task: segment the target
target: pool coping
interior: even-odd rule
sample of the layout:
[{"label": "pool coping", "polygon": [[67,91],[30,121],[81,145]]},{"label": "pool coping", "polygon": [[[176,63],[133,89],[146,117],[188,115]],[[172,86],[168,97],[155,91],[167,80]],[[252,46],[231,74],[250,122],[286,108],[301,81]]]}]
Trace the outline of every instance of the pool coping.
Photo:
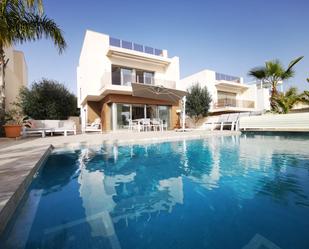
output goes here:
[{"label": "pool coping", "polygon": [[[188,140],[203,139],[213,137],[218,137],[240,135],[241,133],[237,131],[217,132],[193,134],[192,132],[179,133],[179,136],[166,136],[166,133],[157,133],[158,136],[148,137],[143,138],[139,137],[135,137],[132,139],[113,139],[102,136],[102,139],[97,139],[94,141],[88,138],[88,142],[84,141],[74,142],[70,141],[66,143],[56,143],[51,140],[38,140],[39,142],[29,146],[34,149],[28,153],[32,152],[32,158],[25,157],[26,155],[21,156],[20,154],[28,152],[21,149],[24,147],[18,145],[7,151],[10,157],[7,158],[14,158],[15,162],[8,162],[4,171],[7,170],[7,174],[10,174],[10,166],[13,166],[12,172],[16,168],[18,168],[18,172],[17,186],[13,186],[9,191],[4,191],[0,188],[0,237],[5,229],[20,203],[24,197],[33,178],[40,168],[45,162],[48,157],[53,151],[58,152],[81,148],[83,146],[87,147],[105,145],[118,145],[123,146],[127,145],[150,144],[177,141]],[[6,176],[0,164],[0,180]],[[14,156],[19,153],[22,160],[19,160],[18,156]],[[36,152],[35,144],[39,148]],[[19,150],[22,150],[20,152],[16,153],[14,152]],[[12,182],[16,181],[15,177],[12,181]],[[0,160],[3,155],[0,154]],[[20,171],[18,167],[22,166]],[[4,201],[1,195],[4,195]],[[9,180],[8,184],[12,184]]]},{"label": "pool coping", "polygon": [[51,153],[53,149],[53,145],[49,145],[43,152],[43,154],[38,155],[37,161],[33,161],[33,166],[20,184],[17,188],[15,192],[6,201],[2,201],[0,208],[0,236],[6,227],[16,210],[19,204],[22,200],[27,190],[33,179],[33,178],[40,168],[45,162],[48,157]]}]

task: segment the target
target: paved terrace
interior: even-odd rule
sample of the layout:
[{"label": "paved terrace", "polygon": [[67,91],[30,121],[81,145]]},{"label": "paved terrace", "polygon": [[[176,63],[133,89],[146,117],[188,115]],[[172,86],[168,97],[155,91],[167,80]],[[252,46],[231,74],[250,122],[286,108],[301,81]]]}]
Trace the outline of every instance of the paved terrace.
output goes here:
[{"label": "paved terrace", "polygon": [[70,149],[82,145],[90,145],[113,144],[123,144],[152,143],[165,141],[169,141],[185,139],[197,139],[211,136],[234,135],[239,134],[239,132],[227,131],[197,131],[177,132],[173,131],[153,132],[123,132],[100,134],[83,134],[72,136],[58,136],[42,138],[30,138],[15,140],[11,140],[4,138],[0,138],[0,233],[2,232],[26,191],[34,175],[53,149],[59,149],[66,148]]}]

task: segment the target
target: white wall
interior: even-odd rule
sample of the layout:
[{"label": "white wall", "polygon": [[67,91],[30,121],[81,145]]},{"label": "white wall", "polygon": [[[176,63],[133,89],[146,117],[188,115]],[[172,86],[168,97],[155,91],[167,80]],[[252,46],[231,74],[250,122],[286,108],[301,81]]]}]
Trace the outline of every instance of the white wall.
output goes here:
[{"label": "white wall", "polygon": [[5,54],[7,59],[9,59],[6,69],[5,74],[5,86],[6,108],[7,110],[12,109],[13,105],[12,103],[17,101],[17,96],[18,98],[20,88],[23,86],[27,86],[28,80],[27,66],[25,60],[24,55],[21,51],[17,51],[12,47],[10,47],[5,49]]},{"label": "white wall", "polygon": [[104,79],[104,82],[109,83],[106,81],[111,79],[109,78],[103,78],[106,74],[111,72],[111,65],[110,61],[106,55],[108,51],[109,45],[109,36],[95,32],[87,30],[85,36],[80,56],[79,63],[77,70],[77,83],[78,105],[80,108],[81,101],[88,95],[98,95],[99,91],[102,86],[102,80]]},{"label": "white wall", "polygon": [[238,95],[238,99],[245,100],[256,101],[257,99],[257,88],[255,84],[253,85],[248,85],[248,89],[244,90],[241,94]]},{"label": "white wall", "polygon": [[271,109],[270,104],[270,98],[269,89],[265,88],[261,88],[257,89],[257,103],[256,108],[259,110],[266,110],[266,111]]}]

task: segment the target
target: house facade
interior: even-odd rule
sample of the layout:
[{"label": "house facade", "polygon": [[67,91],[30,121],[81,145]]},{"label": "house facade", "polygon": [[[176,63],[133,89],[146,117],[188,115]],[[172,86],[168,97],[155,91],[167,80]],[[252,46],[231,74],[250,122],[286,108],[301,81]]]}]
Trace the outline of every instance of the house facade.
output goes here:
[{"label": "house facade", "polygon": [[28,74],[27,67],[25,59],[23,52],[15,50],[12,46],[4,49],[6,58],[8,61],[5,71],[5,91],[4,89],[6,111],[10,109],[15,105],[12,104],[16,101],[19,94],[20,87],[27,86],[28,80]]},{"label": "house facade", "polygon": [[157,118],[163,121],[168,128],[174,128],[178,119],[176,111],[179,109],[179,101],[172,101],[164,99],[158,99],[148,94],[137,94],[132,87],[133,83],[143,84],[150,87],[155,86],[162,86],[171,89],[176,89],[179,79],[179,57],[174,57],[170,58],[167,51],[140,44],[111,37],[108,35],[87,30],[85,36],[77,69],[77,85],[78,105],[81,109],[82,127],[100,117],[103,131],[127,129],[130,121],[131,120],[146,118]]},{"label": "house facade", "polygon": [[259,84],[246,84],[243,82],[243,78],[220,73],[207,69],[186,77],[180,80],[177,86],[178,89],[187,90],[194,84],[199,83],[202,88],[206,86],[212,97],[212,103],[209,112],[213,114],[240,112],[261,111],[270,109],[269,102],[269,90],[259,86]]}]

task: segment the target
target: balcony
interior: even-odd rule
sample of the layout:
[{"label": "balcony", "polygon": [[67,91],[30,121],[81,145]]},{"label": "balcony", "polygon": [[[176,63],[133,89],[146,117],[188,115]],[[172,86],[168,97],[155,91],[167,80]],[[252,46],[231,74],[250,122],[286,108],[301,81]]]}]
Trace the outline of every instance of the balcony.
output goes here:
[{"label": "balcony", "polygon": [[214,109],[231,108],[255,108],[255,102],[250,100],[239,100],[230,98],[226,98],[224,99],[218,99],[218,100],[214,105]]},{"label": "balcony", "polygon": [[119,72],[115,73],[116,72],[105,72],[103,76],[101,78],[101,85],[100,89],[101,91],[107,88],[110,88],[110,86],[116,86],[111,88],[116,89],[118,85],[120,90],[120,88],[124,90],[127,86],[131,88],[131,83],[136,83],[152,85],[161,86],[174,89],[176,88],[176,82],[171,80],[159,79],[154,77],[150,77],[131,74],[119,74]]}]

